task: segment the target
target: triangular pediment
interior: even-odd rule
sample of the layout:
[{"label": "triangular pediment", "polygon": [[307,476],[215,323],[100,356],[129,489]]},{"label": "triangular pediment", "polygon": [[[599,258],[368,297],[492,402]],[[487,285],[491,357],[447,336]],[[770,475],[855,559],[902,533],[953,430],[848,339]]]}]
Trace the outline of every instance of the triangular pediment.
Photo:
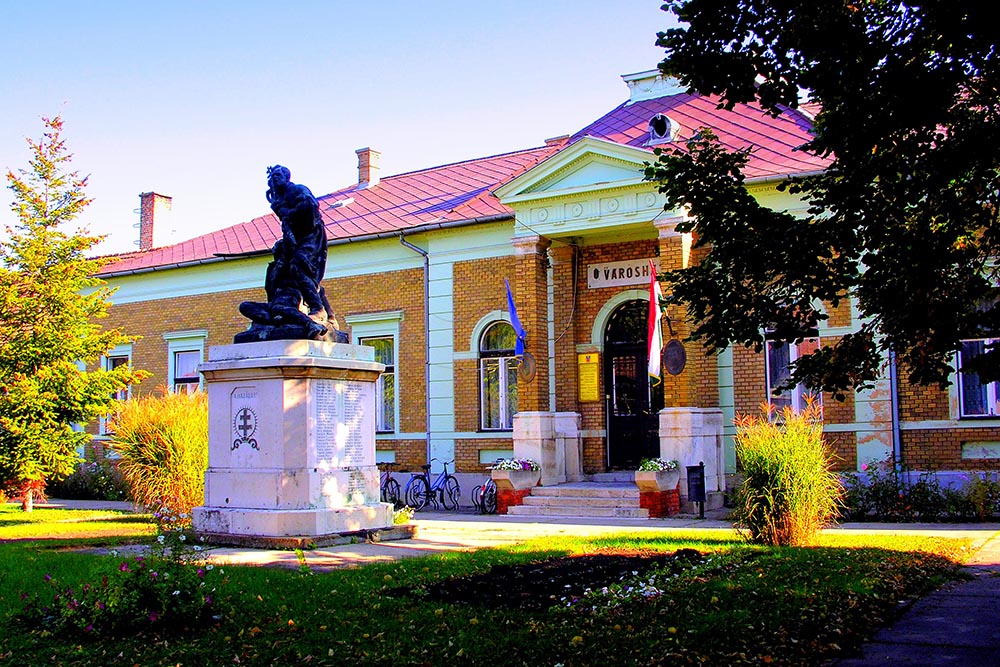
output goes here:
[{"label": "triangular pediment", "polygon": [[583,137],[493,192],[506,205],[527,201],[574,195],[593,191],[638,184],[643,181],[644,163],[652,160],[652,154],[647,151],[592,137]]}]

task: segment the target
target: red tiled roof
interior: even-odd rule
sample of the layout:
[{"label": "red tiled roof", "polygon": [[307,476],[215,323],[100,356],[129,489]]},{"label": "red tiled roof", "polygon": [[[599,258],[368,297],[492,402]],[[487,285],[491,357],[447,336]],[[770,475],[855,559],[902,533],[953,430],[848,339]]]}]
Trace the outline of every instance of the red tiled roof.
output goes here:
[{"label": "red tiled roof", "polygon": [[[558,150],[558,146],[545,146],[491,157],[477,159],[383,178],[373,187],[361,189],[353,186],[317,198],[330,241],[381,234],[394,234],[421,227],[500,216],[513,216],[511,211],[490,194],[498,186],[531,168]],[[119,255],[100,272],[104,275],[115,273],[152,270],[158,267],[214,260],[214,253],[233,254],[267,252],[281,235],[280,222],[272,213],[243,223],[173,245]],[[333,204],[350,199],[354,201],[334,208]]]},{"label": "red tiled roof", "polygon": [[731,111],[718,109],[718,98],[682,93],[670,96],[623,104],[572,136],[570,142],[588,135],[639,148],[647,148],[649,120],[657,113],[663,114],[680,125],[680,131],[675,141],[661,146],[681,145],[703,127],[710,127],[726,147],[735,150],[751,147],[752,152],[744,174],[749,178],[780,176],[820,171],[827,167],[828,161],[794,150],[809,140],[812,124],[810,117],[798,111],[789,110],[777,118],[770,117],[757,108],[747,105],[738,105]]},{"label": "red tiled roof", "polygon": [[[583,136],[592,136],[648,150],[648,124],[653,115],[662,113],[681,126],[678,141],[689,139],[700,127],[711,126],[724,145],[732,149],[753,148],[745,173],[748,178],[775,176],[821,171],[828,161],[794,150],[808,140],[812,121],[807,113],[791,111],[775,119],[750,106],[739,105],[732,111],[719,110],[715,99],[698,95],[678,94],[621,105],[561,143],[386,177],[373,187],[362,189],[352,186],[318,198],[330,241],[397,233],[442,224],[513,215],[510,209],[500,204],[491,192]],[[140,272],[216,260],[215,254],[266,253],[280,236],[280,223],[272,213],[246,222],[174,245],[115,256],[101,274]],[[350,203],[332,208],[335,203],[350,199]]]}]

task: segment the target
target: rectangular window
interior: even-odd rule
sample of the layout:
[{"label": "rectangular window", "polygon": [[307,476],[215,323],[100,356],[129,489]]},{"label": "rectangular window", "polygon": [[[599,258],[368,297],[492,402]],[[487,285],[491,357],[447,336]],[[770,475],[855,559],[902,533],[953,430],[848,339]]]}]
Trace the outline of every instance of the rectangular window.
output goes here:
[{"label": "rectangular window", "polygon": [[[104,365],[105,370],[110,371],[129,364],[130,360],[128,355],[112,355],[105,358]],[[113,398],[123,401],[129,399],[130,387],[124,387],[113,394]]]},{"label": "rectangular window", "polygon": [[766,340],[765,345],[766,384],[767,398],[770,405],[779,410],[789,407],[796,411],[802,410],[806,404],[806,398],[810,393],[802,384],[775,394],[774,390],[787,382],[791,374],[791,366],[797,359],[818,349],[819,345],[819,338],[810,338],[796,344],[775,340]]},{"label": "rectangular window", "polygon": [[208,334],[207,330],[188,330],[190,331],[169,332],[162,335],[167,344],[168,352],[167,385],[171,392],[193,393],[202,389],[202,379],[198,368],[204,357],[205,342]]},{"label": "rectangular window", "polygon": [[177,351],[173,353],[173,366],[172,391],[176,393],[193,393],[200,390],[201,377],[197,367],[201,362],[201,350],[186,350],[184,351]]},{"label": "rectangular window", "polygon": [[511,430],[513,426],[513,417],[517,410],[518,401],[517,372],[519,361],[515,356],[482,358],[480,361],[481,381],[481,399],[482,413],[481,426],[483,430]]},{"label": "rectangular window", "polygon": [[979,339],[962,341],[958,357],[958,388],[960,401],[961,417],[992,417],[1000,415],[1000,407],[997,402],[1000,397],[1000,390],[997,382],[982,383],[977,373],[973,372],[963,372],[963,367],[972,360],[987,351],[987,347],[997,343],[1000,339]]},{"label": "rectangular window", "polygon": [[376,405],[376,432],[387,433],[395,432],[396,380],[394,339],[391,335],[387,337],[372,337],[359,339],[360,344],[375,348],[375,361],[384,365],[386,369],[379,378],[376,385],[376,392],[378,399]]},{"label": "rectangular window", "polygon": [[[110,352],[101,359],[101,366],[103,370],[110,371],[122,366],[128,365],[131,361],[131,346],[120,346]],[[111,416],[109,415],[100,418],[99,423],[99,435],[112,435],[111,422],[112,424]],[[125,387],[113,393],[112,398],[121,401],[125,401],[130,397],[131,387]]]}]

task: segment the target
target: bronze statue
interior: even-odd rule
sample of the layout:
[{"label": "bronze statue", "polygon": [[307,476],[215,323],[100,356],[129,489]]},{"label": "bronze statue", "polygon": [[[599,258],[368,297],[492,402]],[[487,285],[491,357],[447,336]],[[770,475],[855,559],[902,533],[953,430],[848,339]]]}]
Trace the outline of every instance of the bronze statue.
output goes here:
[{"label": "bronze statue", "polygon": [[239,305],[240,313],[252,321],[251,328],[233,337],[236,343],[267,340],[300,339],[346,342],[347,336],[338,330],[337,324],[321,283],[325,273],[327,254],[327,236],[316,199],[306,186],[291,182],[289,169],[280,165],[267,168],[269,186],[266,195],[272,209],[281,221],[282,237],[272,247],[273,260],[268,264],[265,276],[266,303],[246,301]]}]

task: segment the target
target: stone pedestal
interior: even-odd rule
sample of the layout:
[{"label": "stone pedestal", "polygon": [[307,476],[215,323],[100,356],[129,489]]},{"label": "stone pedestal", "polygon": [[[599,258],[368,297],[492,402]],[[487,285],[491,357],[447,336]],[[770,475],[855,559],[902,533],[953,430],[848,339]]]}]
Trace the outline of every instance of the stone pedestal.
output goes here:
[{"label": "stone pedestal", "polygon": [[664,518],[678,514],[680,510],[680,491],[676,488],[671,490],[640,492],[639,503],[639,507],[648,510],[650,518]]},{"label": "stone pedestal", "polygon": [[208,361],[201,366],[209,397],[209,456],[204,505],[193,510],[194,529],[214,543],[281,545],[330,542],[345,534],[375,531],[393,526],[391,505],[379,501],[378,471],[375,465],[375,383],[384,366],[374,362],[374,350],[370,347],[302,340],[287,340],[237,344],[210,348]]},{"label": "stone pedestal", "polygon": [[541,486],[548,486],[583,479],[582,464],[582,443],[579,432],[580,417],[579,413],[563,412],[536,412],[527,411],[515,413],[513,421],[513,434],[514,456],[518,458],[530,458],[539,463],[541,468]]},{"label": "stone pedestal", "polygon": [[711,509],[722,506],[725,487],[725,473],[723,449],[723,416],[721,410],[712,408],[679,407],[675,408],[665,408],[659,412],[660,459],[680,461],[681,479],[681,496],[686,500],[688,496],[687,479],[683,473],[687,466],[697,465],[703,461],[705,465],[705,488],[707,497],[706,508]]},{"label": "stone pedestal", "polygon": [[582,442],[580,435],[580,426],[582,419],[580,413],[570,412],[556,412],[554,418],[554,431],[556,451],[563,454],[566,482],[578,482],[584,480]]}]

